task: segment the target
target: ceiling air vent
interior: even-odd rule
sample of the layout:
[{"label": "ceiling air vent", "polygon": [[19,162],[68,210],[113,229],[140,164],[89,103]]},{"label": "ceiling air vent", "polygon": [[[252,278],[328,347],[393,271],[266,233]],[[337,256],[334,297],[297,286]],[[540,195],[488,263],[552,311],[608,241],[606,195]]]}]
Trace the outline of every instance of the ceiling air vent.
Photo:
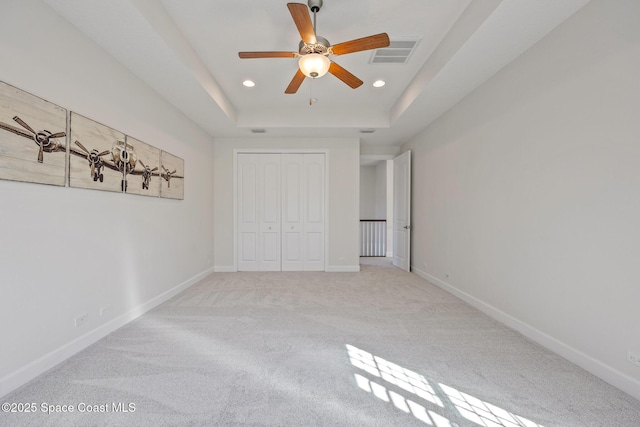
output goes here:
[{"label": "ceiling air vent", "polygon": [[261,134],[266,133],[266,130],[262,128],[252,128],[251,131],[252,133],[257,134]]},{"label": "ceiling air vent", "polygon": [[371,64],[382,63],[389,63],[402,64],[406,63],[421,39],[415,38],[394,38],[390,40],[390,45],[385,48],[381,48],[374,51],[370,61]]},{"label": "ceiling air vent", "polygon": [[360,129],[360,133],[365,134],[371,134],[375,132],[375,129],[370,128],[366,128],[364,129]]}]

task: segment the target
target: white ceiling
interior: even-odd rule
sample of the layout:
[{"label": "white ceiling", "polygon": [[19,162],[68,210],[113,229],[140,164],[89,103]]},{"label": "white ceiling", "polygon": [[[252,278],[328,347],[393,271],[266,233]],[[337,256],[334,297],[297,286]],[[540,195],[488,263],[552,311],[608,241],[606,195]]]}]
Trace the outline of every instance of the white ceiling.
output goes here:
[{"label": "white ceiling", "polygon": [[[330,74],[316,80],[306,79],[296,94],[287,96],[284,91],[298,68],[294,58],[238,59],[238,51],[296,51],[300,38],[284,0],[43,0],[51,7],[214,137],[248,137],[301,136],[358,137],[365,147],[392,147],[401,145],[588,2],[583,0],[326,0],[317,17],[317,33],[334,44],[382,32],[387,32],[392,40],[407,37],[421,39],[407,64],[369,64],[373,50],[332,57],[335,61],[365,82],[360,88],[352,89]],[[242,83],[246,78],[256,82],[255,88],[245,88]],[[381,89],[371,85],[377,78],[387,81]],[[251,128],[266,129],[264,134],[252,134]],[[361,134],[361,129],[375,129],[374,133]],[[310,95],[319,101],[309,106]]]}]

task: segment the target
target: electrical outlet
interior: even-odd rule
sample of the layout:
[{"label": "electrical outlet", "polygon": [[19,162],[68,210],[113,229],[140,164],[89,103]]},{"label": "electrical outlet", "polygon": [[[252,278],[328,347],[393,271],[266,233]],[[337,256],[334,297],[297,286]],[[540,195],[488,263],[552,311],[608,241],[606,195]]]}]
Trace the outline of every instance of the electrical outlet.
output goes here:
[{"label": "electrical outlet", "polygon": [[110,310],[110,305],[106,305],[106,306],[101,307],[99,312],[101,317],[108,313]]},{"label": "electrical outlet", "polygon": [[627,361],[635,365],[640,366],[640,356],[631,352],[632,351],[628,351],[627,354]]},{"label": "electrical outlet", "polygon": [[80,315],[75,318],[75,326],[78,327],[87,322],[88,320],[88,314],[86,313]]}]

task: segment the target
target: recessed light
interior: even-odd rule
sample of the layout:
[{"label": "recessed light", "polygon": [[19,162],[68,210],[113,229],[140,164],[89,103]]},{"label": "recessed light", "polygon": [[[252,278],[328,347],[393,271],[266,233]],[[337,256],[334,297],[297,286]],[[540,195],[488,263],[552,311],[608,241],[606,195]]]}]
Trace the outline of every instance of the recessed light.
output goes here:
[{"label": "recessed light", "polygon": [[373,86],[377,88],[382,87],[386,84],[386,82],[382,80],[378,80],[373,83]]},{"label": "recessed light", "polygon": [[246,80],[242,82],[245,87],[254,87],[256,83],[251,80]]}]

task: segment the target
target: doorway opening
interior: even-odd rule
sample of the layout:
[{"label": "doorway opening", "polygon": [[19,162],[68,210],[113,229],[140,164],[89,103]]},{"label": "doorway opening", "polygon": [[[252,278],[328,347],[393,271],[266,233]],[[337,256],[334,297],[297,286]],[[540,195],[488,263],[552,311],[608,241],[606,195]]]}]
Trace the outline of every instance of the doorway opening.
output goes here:
[{"label": "doorway opening", "polygon": [[361,159],[360,172],[360,257],[393,257],[393,234],[392,230],[393,220],[393,163],[391,159],[384,160],[374,159],[376,160]]},{"label": "doorway opening", "polygon": [[411,151],[407,150],[398,156],[381,159],[377,156],[361,156],[360,177],[360,253],[362,265],[362,257],[391,257],[393,265],[406,271],[410,271],[411,202]]}]

